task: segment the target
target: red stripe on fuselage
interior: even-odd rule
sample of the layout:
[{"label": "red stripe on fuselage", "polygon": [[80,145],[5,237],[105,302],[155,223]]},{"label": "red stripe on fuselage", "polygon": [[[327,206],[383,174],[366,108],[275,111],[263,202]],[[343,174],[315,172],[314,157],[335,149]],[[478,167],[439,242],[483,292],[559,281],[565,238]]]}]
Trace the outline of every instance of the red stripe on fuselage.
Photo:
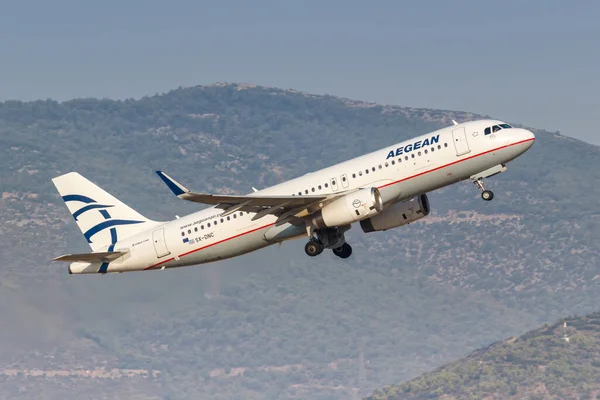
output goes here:
[{"label": "red stripe on fuselage", "polygon": [[490,153],[496,151],[509,147],[524,143],[535,140],[536,139],[532,138],[528,139],[500,147],[480,153],[475,155],[452,162],[442,166],[437,167],[427,171],[401,179],[397,181],[386,184],[377,188],[379,189],[399,183],[422,175],[439,170],[458,163],[466,161],[470,159]]},{"label": "red stripe on fuselage", "polygon": [[[447,164],[415,175],[410,176],[388,184],[378,187],[379,189],[399,183],[443,168],[466,161],[470,159],[496,151],[509,147],[535,140],[534,138],[529,139],[503,146],[487,151],[465,158]],[[236,235],[194,250],[179,255],[178,257],[183,257],[192,253],[208,248],[253,232],[273,226],[276,223],[271,223],[255,229]],[[165,260],[144,269],[147,270],[154,268],[160,265],[174,260],[173,256],[172,258]]]},{"label": "red stripe on fuselage", "polygon": [[[271,223],[261,227],[245,232],[239,234],[219,241],[199,248],[190,251],[185,253],[180,254],[178,257],[183,257],[195,252],[217,245],[222,243],[242,236],[250,233],[258,231],[269,227],[275,225],[275,223]],[[145,270],[151,269],[164,263],[174,260],[174,257],[169,259],[165,260],[144,269]]]}]

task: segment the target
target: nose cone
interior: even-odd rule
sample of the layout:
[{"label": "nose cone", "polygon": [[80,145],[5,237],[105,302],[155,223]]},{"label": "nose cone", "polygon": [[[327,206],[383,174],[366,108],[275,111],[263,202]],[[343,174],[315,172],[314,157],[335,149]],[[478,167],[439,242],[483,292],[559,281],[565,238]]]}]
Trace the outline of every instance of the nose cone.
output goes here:
[{"label": "nose cone", "polygon": [[518,129],[518,140],[522,147],[523,147],[523,151],[525,151],[529,149],[533,144],[535,140],[535,135],[530,131],[526,129]]}]

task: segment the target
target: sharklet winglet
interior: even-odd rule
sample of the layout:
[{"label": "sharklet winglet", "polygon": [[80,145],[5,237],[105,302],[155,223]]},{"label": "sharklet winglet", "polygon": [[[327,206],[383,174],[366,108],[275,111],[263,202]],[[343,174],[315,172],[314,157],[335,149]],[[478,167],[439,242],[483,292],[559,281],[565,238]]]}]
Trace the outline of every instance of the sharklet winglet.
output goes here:
[{"label": "sharklet winglet", "polygon": [[190,192],[187,188],[163,172],[161,171],[156,171],[157,174],[169,188],[177,197],[181,197],[183,195]]}]

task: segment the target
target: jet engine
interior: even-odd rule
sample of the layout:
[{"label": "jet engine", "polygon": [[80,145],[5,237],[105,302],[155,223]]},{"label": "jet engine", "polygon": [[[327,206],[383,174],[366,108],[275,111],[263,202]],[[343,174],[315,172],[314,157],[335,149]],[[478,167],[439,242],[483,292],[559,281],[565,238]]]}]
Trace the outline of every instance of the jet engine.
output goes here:
[{"label": "jet engine", "polygon": [[383,203],[380,192],[376,187],[360,189],[337,199],[326,205],[312,216],[311,221],[314,227],[318,229],[322,229],[330,227],[337,227],[347,225],[359,221],[377,214],[383,209]]},{"label": "jet engine", "polygon": [[428,215],[430,211],[429,201],[426,194],[415,197],[407,201],[396,203],[375,216],[362,220],[360,223],[362,230],[366,233],[377,231],[383,231],[411,223]]}]

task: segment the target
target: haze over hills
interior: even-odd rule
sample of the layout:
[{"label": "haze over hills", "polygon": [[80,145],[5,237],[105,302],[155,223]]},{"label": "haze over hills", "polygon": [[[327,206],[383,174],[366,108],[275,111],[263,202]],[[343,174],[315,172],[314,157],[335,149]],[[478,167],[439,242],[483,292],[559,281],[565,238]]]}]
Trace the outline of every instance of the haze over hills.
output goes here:
[{"label": "haze over hills", "polygon": [[597,399],[600,394],[600,313],[597,312],[583,317],[569,317],[550,325],[545,325],[524,335],[507,339],[473,352],[464,358],[444,366],[405,383],[384,388],[375,392],[368,400],[422,400],[435,398],[440,400],[469,399],[532,399],[536,400],[557,399]]},{"label": "haze over hills", "polygon": [[327,252],[313,260],[303,255],[303,241],[290,242],[233,260],[179,270],[99,276],[67,276],[65,265],[50,264],[49,259],[66,252],[90,251],[49,179],[74,169],[150,218],[165,219],[197,210],[199,206],[176,199],[152,171],[161,168],[195,191],[244,194],[335,163],[459,121],[481,118],[470,113],[397,107],[249,85],[217,84],[176,90],[165,94],[128,101],[81,99],[60,103],[49,101],[0,103],[1,178],[0,183],[0,318],[9,329],[0,330],[0,394],[14,398],[61,398],[78,390],[90,397],[189,398],[301,398],[346,399],[352,395],[368,395],[376,388],[413,377],[475,349],[566,314],[592,312],[597,307],[600,227],[599,206],[600,148],[554,133],[537,130],[535,147],[486,184],[497,194],[493,202],[481,202],[478,191],[468,181],[431,194],[432,215],[421,221],[399,229],[366,235],[356,226],[347,235],[354,248],[353,258],[343,261]]}]

